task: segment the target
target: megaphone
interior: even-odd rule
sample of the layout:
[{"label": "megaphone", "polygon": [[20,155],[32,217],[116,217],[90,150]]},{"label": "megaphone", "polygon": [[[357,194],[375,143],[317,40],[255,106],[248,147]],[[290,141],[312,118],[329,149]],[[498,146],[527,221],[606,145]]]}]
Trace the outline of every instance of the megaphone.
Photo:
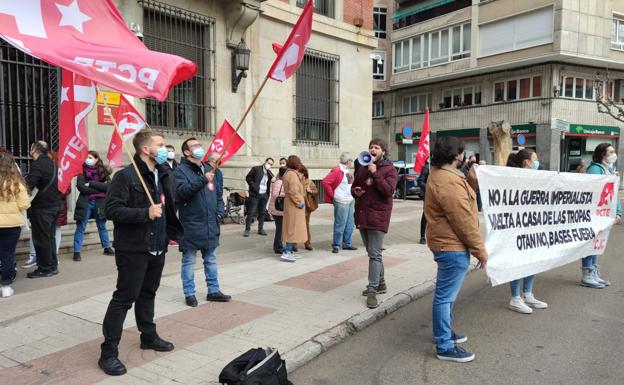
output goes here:
[{"label": "megaphone", "polygon": [[359,164],[363,166],[368,166],[371,162],[373,158],[370,152],[368,151],[362,151],[358,156],[358,158],[357,159]]}]

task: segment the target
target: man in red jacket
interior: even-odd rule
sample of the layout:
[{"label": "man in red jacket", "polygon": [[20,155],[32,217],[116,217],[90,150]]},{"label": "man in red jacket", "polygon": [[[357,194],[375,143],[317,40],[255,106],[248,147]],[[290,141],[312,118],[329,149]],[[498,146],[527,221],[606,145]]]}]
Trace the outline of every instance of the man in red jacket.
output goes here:
[{"label": "man in red jacket", "polygon": [[359,166],[351,190],[352,194],[355,198],[355,223],[360,232],[369,257],[369,264],[368,285],[363,294],[367,296],[367,307],[374,308],[378,306],[377,293],[384,294],[387,290],[384,278],[384,268],[382,258],[383,238],[388,231],[393,203],[393,197],[398,178],[398,174],[392,163],[386,159],[387,144],[384,140],[376,138],[370,141],[369,148],[372,158],[371,163],[367,166]]},{"label": "man in red jacket", "polygon": [[354,228],[354,199],[351,193],[351,188],[354,178],[350,170],[353,165],[353,160],[349,153],[345,152],[340,155],[340,164],[333,168],[327,176],[321,181],[325,191],[324,199],[325,203],[332,203],[334,206],[334,221],[332,251],[334,253],[338,253],[341,246],[345,250],[358,250],[352,244],[352,235]]}]

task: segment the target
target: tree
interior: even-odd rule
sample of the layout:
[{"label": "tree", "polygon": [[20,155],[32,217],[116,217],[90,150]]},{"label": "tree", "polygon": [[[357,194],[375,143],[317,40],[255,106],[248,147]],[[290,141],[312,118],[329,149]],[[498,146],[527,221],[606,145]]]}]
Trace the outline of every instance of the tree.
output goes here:
[{"label": "tree", "polygon": [[[605,86],[609,92],[614,86],[613,80],[610,80],[608,72],[603,79],[597,78],[594,82],[595,93],[598,112],[608,114],[615,119],[624,123],[624,104],[618,105],[614,99],[610,94],[610,92],[604,93]],[[624,98],[619,102],[624,103]]]}]

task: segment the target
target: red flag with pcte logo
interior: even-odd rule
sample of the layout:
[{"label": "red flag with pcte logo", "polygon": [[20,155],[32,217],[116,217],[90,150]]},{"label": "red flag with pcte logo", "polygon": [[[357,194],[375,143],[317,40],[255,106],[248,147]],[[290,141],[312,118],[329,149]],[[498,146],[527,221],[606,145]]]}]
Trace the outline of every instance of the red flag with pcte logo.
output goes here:
[{"label": "red flag with pcte logo", "polygon": [[426,108],[424,121],[419,143],[418,150],[415,161],[414,170],[416,173],[420,173],[426,161],[430,154],[430,138],[429,115],[429,110],[430,109]]},{"label": "red flag with pcte logo", "polygon": [[[216,152],[223,155],[221,159],[221,166],[232,157],[245,143],[244,139],[237,133],[235,131],[232,125],[225,119],[219,130],[215,136],[203,160],[204,162],[208,161],[208,155],[212,152]],[[230,140],[233,135],[235,135],[225,153],[224,152],[224,147]]]},{"label": "red flag with pcte logo", "polygon": [[62,69],[62,88],[60,110],[59,149],[58,186],[58,191],[65,192],[71,187],[71,181],[74,176],[82,174],[82,166],[88,155],[88,147],[86,117],[95,105],[96,93],[95,87],[90,80],[66,70]]},{"label": "red flag with pcte logo", "polygon": [[118,167],[122,166],[123,158],[122,147],[124,142],[132,139],[134,135],[144,128],[146,124],[144,119],[128,100],[122,95],[119,107],[115,118],[118,125],[117,132],[113,131],[107,155],[107,158],[111,167]]}]

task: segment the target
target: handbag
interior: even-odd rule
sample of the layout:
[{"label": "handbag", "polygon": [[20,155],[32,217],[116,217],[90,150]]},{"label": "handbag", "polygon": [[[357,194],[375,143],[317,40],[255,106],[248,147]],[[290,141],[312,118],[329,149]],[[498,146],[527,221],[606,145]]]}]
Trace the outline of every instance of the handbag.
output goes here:
[{"label": "handbag", "polygon": [[[319,206],[316,194],[309,193],[306,187],[306,193],[304,199],[305,203],[306,211],[311,212],[315,211],[318,207]],[[308,181],[307,183],[313,183],[309,181]]]},{"label": "handbag", "polygon": [[278,195],[275,200],[275,209],[278,211],[284,211],[284,207],[285,197],[281,196],[278,196],[281,194],[283,186],[283,181],[282,184],[278,193]]},{"label": "handbag", "polygon": [[224,367],[219,376],[219,383],[229,385],[293,385],[287,378],[287,374],[285,362],[281,358],[276,348],[267,347],[266,349],[260,348],[251,349],[234,359]]}]

